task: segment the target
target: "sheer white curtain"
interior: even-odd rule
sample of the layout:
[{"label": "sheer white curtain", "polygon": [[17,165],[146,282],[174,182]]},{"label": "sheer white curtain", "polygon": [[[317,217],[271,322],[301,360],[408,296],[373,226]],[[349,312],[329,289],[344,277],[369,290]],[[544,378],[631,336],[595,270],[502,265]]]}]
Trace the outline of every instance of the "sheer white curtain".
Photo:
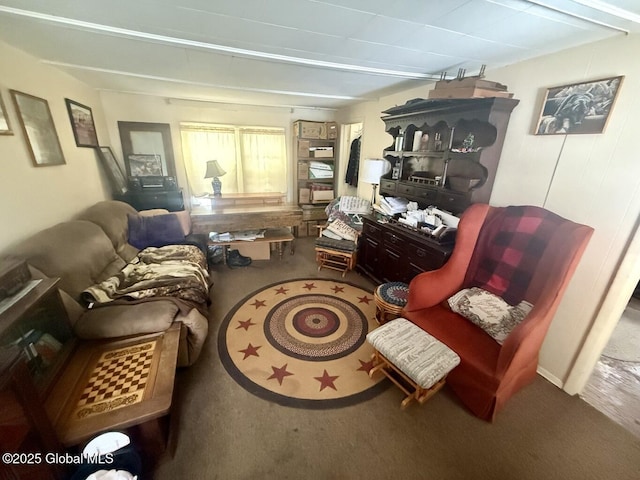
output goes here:
[{"label": "sheer white curtain", "polygon": [[240,135],[241,155],[244,168],[244,191],[253,193],[264,192],[287,192],[286,149],[284,130],[240,128]]},{"label": "sheer white curtain", "polygon": [[187,177],[192,195],[199,196],[212,192],[211,179],[205,179],[206,163],[210,160],[217,160],[226,173],[222,178],[223,192],[238,192],[238,177],[242,178],[242,171],[238,172],[237,167],[236,155],[237,150],[235,129],[231,126],[210,126],[199,124],[181,124],[182,147]]},{"label": "sheer white curtain", "polygon": [[212,192],[211,179],[205,179],[206,161],[217,160],[226,173],[222,178],[222,193],[244,193],[287,192],[287,167],[285,134],[283,128],[241,127],[234,126],[193,123],[181,123],[181,131],[183,155],[188,180],[193,196],[199,196]]}]

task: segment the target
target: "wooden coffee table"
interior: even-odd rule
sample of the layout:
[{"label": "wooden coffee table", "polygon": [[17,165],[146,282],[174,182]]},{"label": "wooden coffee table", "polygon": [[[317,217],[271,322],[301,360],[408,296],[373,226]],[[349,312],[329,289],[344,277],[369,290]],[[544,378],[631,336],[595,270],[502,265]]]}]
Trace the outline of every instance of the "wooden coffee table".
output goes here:
[{"label": "wooden coffee table", "polygon": [[137,425],[143,442],[156,445],[161,441],[166,446],[166,435],[162,434],[160,420],[169,414],[172,400],[181,323],[176,322],[165,332],[151,334],[109,341],[82,341],[46,401],[45,406],[61,443],[67,447],[77,445],[90,439],[101,432],[126,429]]}]

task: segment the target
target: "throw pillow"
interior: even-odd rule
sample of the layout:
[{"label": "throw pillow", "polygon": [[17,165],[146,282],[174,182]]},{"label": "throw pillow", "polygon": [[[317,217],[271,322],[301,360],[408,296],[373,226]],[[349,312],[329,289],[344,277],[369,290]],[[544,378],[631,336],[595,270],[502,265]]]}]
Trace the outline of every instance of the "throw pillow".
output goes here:
[{"label": "throw pillow", "polygon": [[185,237],[181,224],[177,216],[173,214],[146,216],[128,214],[129,240],[130,244],[139,249],[143,249],[147,247],[161,247],[167,245],[184,243]]},{"label": "throw pillow", "polygon": [[534,305],[524,300],[514,306],[510,305],[501,298],[478,287],[473,287],[468,289],[463,289],[448,299],[448,303],[452,311],[456,312],[481,328],[501,345],[510,332],[526,317]]},{"label": "throw pillow", "polygon": [[[173,212],[171,214],[176,216],[180,222],[183,232],[185,236],[191,234],[191,220],[189,211],[185,210]],[[150,209],[148,210],[143,210],[138,212],[139,215],[144,216],[150,216],[165,215],[171,213],[166,209]]]},{"label": "throw pillow", "polygon": [[327,230],[339,236],[343,239],[355,241],[357,237],[357,231],[340,219],[337,219],[328,224]]}]

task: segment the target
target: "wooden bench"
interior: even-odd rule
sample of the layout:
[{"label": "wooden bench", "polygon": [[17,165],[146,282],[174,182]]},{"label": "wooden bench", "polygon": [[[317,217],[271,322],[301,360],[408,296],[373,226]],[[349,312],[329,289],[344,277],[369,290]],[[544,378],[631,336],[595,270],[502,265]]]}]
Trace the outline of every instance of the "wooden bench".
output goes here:
[{"label": "wooden bench", "polygon": [[290,252],[293,256],[295,252],[294,239],[295,239],[291,231],[285,228],[281,228],[279,229],[267,229],[263,238],[257,238],[251,241],[239,240],[235,240],[224,242],[213,241],[209,240],[208,244],[211,245],[223,246],[225,249],[225,259],[226,257],[228,247],[233,247],[244,246],[254,244],[258,244],[256,245],[267,243],[269,247],[273,244],[275,244],[280,260],[283,256],[283,245],[288,242],[290,246]]},{"label": "wooden bench", "polygon": [[194,207],[191,211],[192,233],[208,235],[211,232],[228,232],[289,227],[295,229],[302,223],[302,209],[296,204],[277,204],[275,205],[238,205],[219,208],[201,207]]},{"label": "wooden bench", "polygon": [[279,193],[245,193],[241,194],[237,193],[232,193],[221,196],[208,195],[204,198],[209,201],[212,208],[220,208],[230,206],[253,205],[279,205],[285,203],[286,195]]}]

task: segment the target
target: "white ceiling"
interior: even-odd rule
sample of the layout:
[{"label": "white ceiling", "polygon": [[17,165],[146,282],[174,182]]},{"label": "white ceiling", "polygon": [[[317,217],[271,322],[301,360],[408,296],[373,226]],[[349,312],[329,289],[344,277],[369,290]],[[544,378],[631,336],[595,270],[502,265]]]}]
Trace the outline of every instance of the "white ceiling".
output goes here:
[{"label": "white ceiling", "polygon": [[452,79],[463,68],[468,76],[477,74],[483,63],[490,69],[616,35],[640,32],[640,1],[634,0],[213,0],[0,0],[0,39],[68,72],[96,89],[186,99],[221,102],[335,108],[437,80],[444,71]]}]

